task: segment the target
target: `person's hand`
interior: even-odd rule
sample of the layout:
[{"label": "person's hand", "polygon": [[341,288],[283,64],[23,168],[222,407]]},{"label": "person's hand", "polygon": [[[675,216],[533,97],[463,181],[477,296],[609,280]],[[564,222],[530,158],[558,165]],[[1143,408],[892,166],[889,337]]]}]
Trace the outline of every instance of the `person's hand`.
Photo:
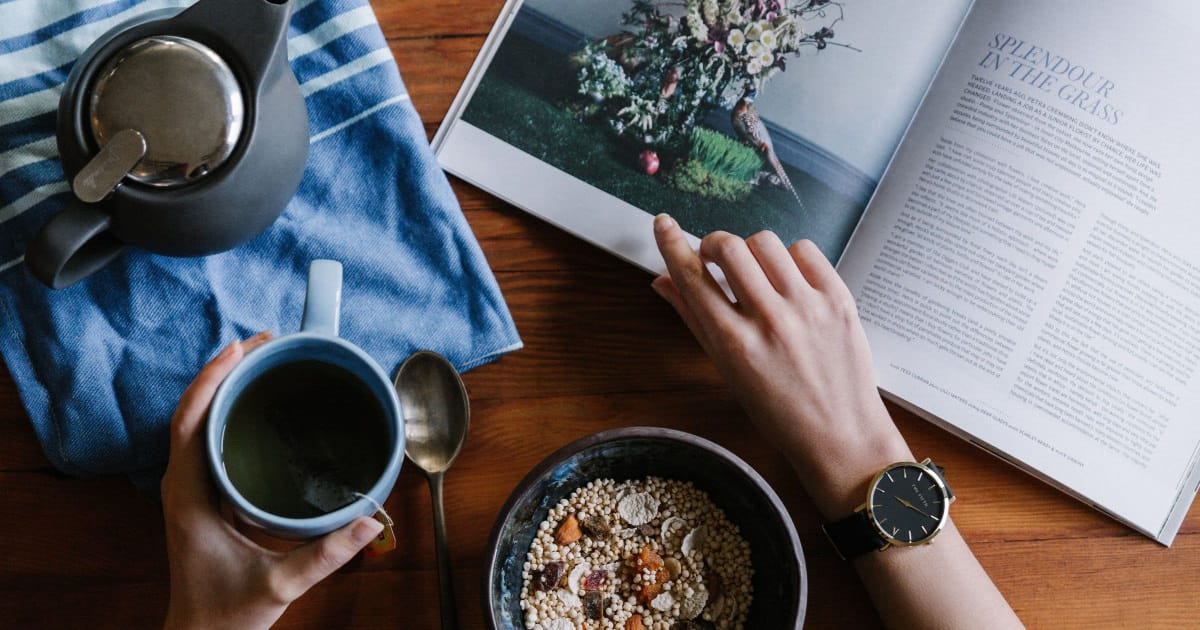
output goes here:
[{"label": "person's hand", "polygon": [[261,333],[250,339],[227,347],[204,368],[183,395],[172,420],[169,465],[161,484],[171,585],[166,628],[266,628],[275,622],[291,602],[352,558],[381,531],[382,524],[364,516],[336,531],[285,553],[268,550],[241,534],[221,513],[215,487],[211,482],[205,456],[204,422],[216,388],[246,353],[270,339],[270,333]]},{"label": "person's hand", "polygon": [[[703,239],[697,254],[674,219],[661,214],[654,222],[657,244],[666,262],[669,274],[656,278],[652,287],[676,309],[760,430],[790,458],[807,490],[828,519],[849,515],[860,502],[870,476],[892,462],[912,460],[912,455],[888,414],[877,391],[870,353],[850,292],[820,250],[810,241],[800,241],[788,248],[771,232],[760,232],[745,240],[725,232],[714,232]],[[731,302],[706,268],[708,261],[720,267],[737,302]]]}]

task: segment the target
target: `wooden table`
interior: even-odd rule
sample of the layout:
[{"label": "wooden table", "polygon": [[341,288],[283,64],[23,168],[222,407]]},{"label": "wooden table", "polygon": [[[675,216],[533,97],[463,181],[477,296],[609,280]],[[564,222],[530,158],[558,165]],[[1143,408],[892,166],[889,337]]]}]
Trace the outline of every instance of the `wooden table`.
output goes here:
[{"label": "wooden table", "polygon": [[[466,375],[474,412],[469,441],[446,481],[447,520],[463,627],[481,627],[481,567],[490,526],[511,489],[540,459],[570,440],[608,428],[652,424],[682,429],[719,442],[741,456],[769,480],[787,505],[804,544],[810,582],[809,627],[874,627],[880,622],[850,566],[836,559],[820,531],[817,515],[782,459],[751,430],[741,409],[672,311],[649,289],[650,276],[456,180],[455,190],[504,292],[527,347]],[[893,408],[893,415],[916,453],[944,463],[959,497],[954,510],[957,523],[983,564],[1018,613],[1031,627],[1194,627],[1200,624],[1200,512],[1193,509],[1172,549],[1165,549],[922,421]],[[41,453],[9,375],[0,372],[0,496],[5,504],[0,529],[0,625],[7,627],[153,627],[161,622],[166,606],[168,582],[160,511],[122,478],[70,479],[55,473]],[[386,505],[398,522],[400,550],[375,561],[357,560],[296,602],[280,622],[280,627],[438,627],[436,578],[429,494],[422,476],[406,467]],[[374,0],[375,8],[415,103],[431,135],[440,122],[502,4],[501,0]]]}]

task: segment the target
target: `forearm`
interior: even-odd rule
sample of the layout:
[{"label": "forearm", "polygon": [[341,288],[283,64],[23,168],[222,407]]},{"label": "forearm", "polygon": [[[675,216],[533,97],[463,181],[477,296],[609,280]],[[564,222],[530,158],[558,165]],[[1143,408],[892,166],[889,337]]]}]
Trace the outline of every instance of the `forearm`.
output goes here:
[{"label": "forearm", "polygon": [[1022,624],[974,556],[951,519],[931,544],[869,553],[853,562],[881,617],[890,628],[954,628],[1022,628]]},{"label": "forearm", "polygon": [[[1022,624],[980,565],[951,519],[931,544],[870,552],[852,561],[882,619],[890,628],[1020,628]],[[862,419],[859,448],[826,458],[812,452],[811,445],[790,445],[784,450],[827,523],[849,515],[865,502],[868,481],[887,465],[903,461],[917,461],[900,434],[880,400],[874,417]]]}]

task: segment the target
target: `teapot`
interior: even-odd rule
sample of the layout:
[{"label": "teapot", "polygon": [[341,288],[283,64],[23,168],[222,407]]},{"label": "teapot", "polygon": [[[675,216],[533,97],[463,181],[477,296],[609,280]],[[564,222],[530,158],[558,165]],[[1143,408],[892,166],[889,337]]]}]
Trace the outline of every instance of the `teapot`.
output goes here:
[{"label": "teapot", "polygon": [[289,0],[201,0],[189,8],[153,11],[113,28],[87,49],[74,66],[66,82],[57,113],[57,143],[64,171],[75,195],[64,210],[45,224],[27,246],[25,261],[34,276],[53,289],[69,286],[107,265],[128,245],[166,256],[201,256],[231,249],[267,229],[282,212],[300,184],[308,152],[309,122],[304,100],[287,58],[287,30],[291,9]]}]

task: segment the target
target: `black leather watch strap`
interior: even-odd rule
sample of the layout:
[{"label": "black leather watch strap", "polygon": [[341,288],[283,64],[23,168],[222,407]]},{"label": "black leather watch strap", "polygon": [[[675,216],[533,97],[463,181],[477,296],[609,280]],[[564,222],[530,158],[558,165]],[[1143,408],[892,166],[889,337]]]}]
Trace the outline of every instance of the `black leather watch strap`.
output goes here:
[{"label": "black leather watch strap", "polygon": [[941,479],[946,491],[948,500],[953,500],[955,496],[945,476],[945,469],[930,460],[929,465],[937,474]]},{"label": "black leather watch strap", "polygon": [[845,559],[849,560],[872,551],[880,550],[887,546],[887,542],[878,532],[872,524],[866,510],[859,510],[848,517],[822,526],[824,531],[838,553]]}]

